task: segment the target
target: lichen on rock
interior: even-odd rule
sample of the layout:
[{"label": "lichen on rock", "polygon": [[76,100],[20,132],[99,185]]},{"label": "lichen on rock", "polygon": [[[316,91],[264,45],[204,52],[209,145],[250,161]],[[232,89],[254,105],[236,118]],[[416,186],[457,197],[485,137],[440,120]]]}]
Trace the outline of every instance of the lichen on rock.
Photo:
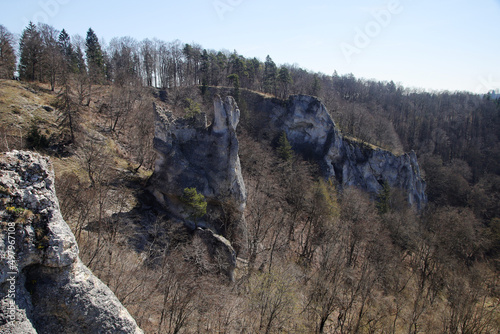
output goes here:
[{"label": "lichen on rock", "polygon": [[0,155],[0,257],[0,332],[21,334],[34,333],[142,333],[134,320],[108,287],[97,278],[81,261],[78,256],[78,246],[74,236],[61,215],[54,185],[54,174],[49,159],[36,153],[20,151],[13,151]]}]

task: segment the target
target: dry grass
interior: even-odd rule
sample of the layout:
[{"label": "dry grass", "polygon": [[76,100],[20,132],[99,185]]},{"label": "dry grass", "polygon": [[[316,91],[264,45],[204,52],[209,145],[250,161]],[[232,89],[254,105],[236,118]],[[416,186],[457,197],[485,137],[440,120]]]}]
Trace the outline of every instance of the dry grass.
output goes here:
[{"label": "dry grass", "polygon": [[362,140],[358,138],[346,135],[343,135],[344,139],[345,139],[350,142],[356,143],[361,145],[372,150],[380,150],[389,152],[396,156],[400,156],[404,154],[404,152],[400,151],[391,150]]},{"label": "dry grass", "polygon": [[[263,274],[249,272],[244,261],[239,261],[236,284],[230,286],[220,282],[216,278],[204,277],[198,273],[192,275],[193,268],[185,268],[186,260],[194,254],[193,247],[164,253],[154,266],[145,260],[159,255],[152,251],[154,244],[164,231],[166,223],[159,218],[148,232],[152,241],[140,253],[128,241],[139,233],[147,237],[146,232],[127,224],[118,213],[127,214],[137,203],[137,194],[153,171],[141,168],[137,174],[132,174],[131,169],[135,164],[131,160],[131,154],[115,134],[106,131],[106,117],[96,111],[109,93],[109,86],[95,87],[90,107],[82,107],[82,134],[97,137],[103,144],[112,174],[109,181],[102,185],[104,203],[102,212],[98,212],[98,195],[94,189],[86,186],[88,176],[80,159],[77,154],[62,158],[51,157],[59,186],[64,175],[74,174],[83,185],[73,193],[69,183],[65,194],[64,187],[58,191],[62,208],[73,214],[65,218],[77,236],[83,261],[112,289],[147,333],[154,333],[158,331],[160,315],[165,312],[175,318],[176,306],[186,303],[189,317],[184,328],[185,332],[213,333],[218,332],[258,332],[258,311],[263,305],[262,297],[271,295],[284,286],[283,295],[290,302],[282,312],[273,332],[313,332],[316,325],[315,318],[308,319],[307,295],[312,286],[314,271],[296,266],[297,259],[290,249],[297,249],[296,244],[283,244],[283,253],[271,268],[280,274],[266,286]],[[0,124],[13,136],[23,135],[33,119],[37,118],[44,128],[53,131],[58,130],[55,125],[57,111],[47,112],[41,107],[50,103],[56,97],[42,85],[37,87],[21,82],[0,80]],[[369,332],[369,323],[364,319],[376,319],[372,333],[408,332],[408,323],[417,283],[407,263],[403,263],[400,270],[407,275],[406,287],[398,293],[391,294],[381,289],[373,288],[364,313],[362,332]],[[273,186],[268,189],[277,193],[286,193],[297,188],[284,189],[275,184],[280,178],[269,172],[273,164],[273,151],[252,143],[241,135],[241,153],[243,169],[247,166],[246,174],[255,173],[259,182],[267,182]],[[429,333],[439,332],[447,306],[446,296],[440,296],[424,313],[419,321],[421,328]],[[267,206],[261,205],[250,196],[247,211],[253,207],[268,209],[268,213],[281,212],[280,201],[266,195],[261,198],[266,205],[270,197],[274,202]],[[494,325],[499,323],[496,299],[489,297],[483,311],[493,319],[486,319]],[[382,148],[345,135],[347,141],[363,144],[366,149],[377,150]],[[360,302],[355,302],[350,310],[353,317],[359,314]],[[335,311],[327,324],[332,327],[336,325],[339,312]],[[69,206],[68,198],[78,204],[90,204],[90,211],[86,213],[84,205]],[[349,287],[353,279],[360,279],[360,275],[353,271],[345,287]],[[99,233],[85,226],[94,226],[96,222],[104,227]],[[255,159],[257,167],[250,169],[249,159]],[[267,251],[261,255],[263,266],[268,255]],[[274,98],[268,94],[256,93],[265,98]],[[162,331],[172,330],[165,322]],[[249,176],[245,175],[247,185],[251,184]],[[248,224],[256,224],[248,215]],[[290,275],[279,272],[284,267]],[[80,153],[81,148],[74,148],[75,152]],[[272,242],[265,239],[261,245]],[[71,212],[68,207],[78,212],[83,214]],[[349,240],[345,237],[334,240]]]},{"label": "dry grass", "polygon": [[53,133],[58,131],[56,123],[57,119],[57,112],[54,110],[49,112],[43,108],[52,104],[56,95],[45,92],[44,90],[26,83],[9,80],[0,80],[0,126],[2,137],[2,147],[11,149],[16,148],[21,148],[23,145],[23,137],[25,137],[31,124],[35,121],[44,135],[50,136]]}]

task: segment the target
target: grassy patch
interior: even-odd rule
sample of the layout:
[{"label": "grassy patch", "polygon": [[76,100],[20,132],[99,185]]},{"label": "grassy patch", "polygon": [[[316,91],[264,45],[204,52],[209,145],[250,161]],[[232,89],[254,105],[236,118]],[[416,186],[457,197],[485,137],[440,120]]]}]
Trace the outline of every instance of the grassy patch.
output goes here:
[{"label": "grassy patch", "polygon": [[366,147],[367,148],[373,150],[382,150],[389,151],[385,149],[376,145],[366,142],[358,138],[345,135],[343,135],[344,139],[345,139],[350,142],[359,144]]},{"label": "grassy patch", "polygon": [[404,154],[404,152],[392,150],[364,141],[358,138],[346,135],[343,135],[344,139],[348,141],[348,142],[355,143],[362,146],[363,148],[371,150],[380,150],[389,152],[394,155],[396,156],[400,156]]},{"label": "grassy patch", "polygon": [[7,141],[10,145],[3,143],[3,149],[21,148],[26,142],[26,138],[33,123],[36,123],[42,134],[50,137],[50,134],[58,132],[57,125],[58,112],[54,111],[49,112],[43,107],[53,103],[55,97],[54,93],[34,89],[31,84],[10,80],[0,80],[0,129],[3,136],[3,141]]}]

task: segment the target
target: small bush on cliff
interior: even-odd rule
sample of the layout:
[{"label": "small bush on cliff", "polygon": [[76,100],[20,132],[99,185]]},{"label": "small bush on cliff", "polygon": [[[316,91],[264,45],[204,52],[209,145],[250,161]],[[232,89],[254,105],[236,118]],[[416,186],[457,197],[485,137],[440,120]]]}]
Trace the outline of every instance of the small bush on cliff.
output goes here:
[{"label": "small bush on cliff", "polygon": [[195,228],[197,228],[198,219],[203,217],[206,213],[207,209],[207,203],[205,197],[201,194],[197,192],[196,188],[185,188],[182,195],[181,200],[185,205],[190,219],[193,219],[195,223]]},{"label": "small bush on cliff", "polygon": [[189,98],[186,99],[187,107],[184,108],[186,115],[185,117],[188,119],[193,118],[197,115],[201,113],[201,109],[199,104],[193,100]]},{"label": "small bush on cliff", "polygon": [[36,123],[32,123],[26,138],[29,146],[29,148],[36,149],[44,149],[48,147],[49,145],[49,140],[46,136],[42,134],[39,128]]}]

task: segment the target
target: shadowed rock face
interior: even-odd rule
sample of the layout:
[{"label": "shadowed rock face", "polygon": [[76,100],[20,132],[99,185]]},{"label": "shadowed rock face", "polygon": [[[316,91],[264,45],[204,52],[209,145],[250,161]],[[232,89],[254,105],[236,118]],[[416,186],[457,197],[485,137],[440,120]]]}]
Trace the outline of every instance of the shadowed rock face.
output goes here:
[{"label": "shadowed rock face", "polygon": [[243,214],[246,204],[246,191],[241,172],[241,168],[238,153],[239,144],[236,135],[236,128],[239,122],[240,112],[233,98],[228,96],[224,101],[217,95],[214,100],[214,119],[211,125],[207,125],[205,114],[198,115],[195,119],[174,118],[171,112],[156,108],[156,114],[154,147],[157,153],[157,159],[154,173],[150,180],[150,189],[157,199],[171,215],[184,221],[190,221],[179,199],[182,195],[184,189],[193,187],[207,199],[207,214],[202,220],[197,222],[198,226],[212,228],[218,233],[227,237],[233,244],[237,251],[241,251],[246,237],[246,228]]},{"label": "shadowed rock face", "polygon": [[15,151],[0,155],[0,256],[0,333],[141,333],[134,320],[108,287],[99,280],[79,259],[77,243],[69,227],[61,216],[54,186],[54,174],[48,158],[30,152]]},{"label": "shadowed rock face", "polygon": [[425,183],[421,177],[419,167],[415,153],[413,152],[397,156],[386,150],[370,147],[366,144],[344,138],[336,126],[325,107],[319,100],[311,96],[295,95],[290,97],[286,106],[276,106],[271,109],[271,120],[277,128],[285,131],[292,146],[306,155],[319,161],[326,177],[335,177],[341,186],[356,186],[373,194],[379,193],[385,181],[392,187],[402,189],[407,195],[407,199],[410,204],[420,209],[427,201],[425,190]]}]

